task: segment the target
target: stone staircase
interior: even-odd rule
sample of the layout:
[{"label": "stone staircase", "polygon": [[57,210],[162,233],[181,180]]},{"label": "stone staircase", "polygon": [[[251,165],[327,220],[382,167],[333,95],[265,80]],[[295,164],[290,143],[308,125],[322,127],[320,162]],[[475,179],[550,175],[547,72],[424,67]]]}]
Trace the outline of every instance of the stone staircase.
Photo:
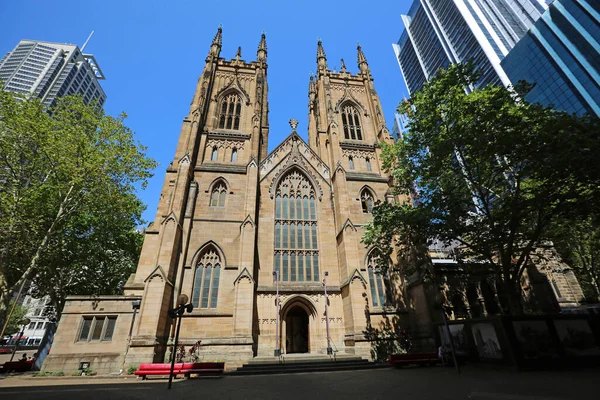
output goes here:
[{"label": "stone staircase", "polygon": [[236,370],[229,373],[229,375],[247,375],[280,374],[312,372],[337,371],[357,370],[381,368],[389,368],[388,364],[377,364],[359,357],[348,355],[329,356],[325,355],[297,354],[290,354],[279,357],[257,357],[251,360],[246,364]]}]

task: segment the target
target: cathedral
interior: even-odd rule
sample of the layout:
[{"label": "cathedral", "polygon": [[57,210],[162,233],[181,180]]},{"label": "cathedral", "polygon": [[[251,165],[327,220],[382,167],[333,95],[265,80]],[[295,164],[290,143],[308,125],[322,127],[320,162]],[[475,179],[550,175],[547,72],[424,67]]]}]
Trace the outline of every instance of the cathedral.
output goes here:
[{"label": "cathedral", "polygon": [[[220,28],[214,38],[180,135],[173,163],[168,167],[155,220],[147,230],[137,271],[125,287],[125,295],[140,295],[141,305],[127,357],[137,363],[164,360],[169,339],[174,336],[174,325],[168,315],[179,294],[187,294],[195,309],[182,318],[180,342],[189,346],[201,340],[201,350],[210,359],[221,359],[236,365],[257,356],[273,356],[275,349],[284,354],[297,353],[326,354],[328,346],[332,351],[370,357],[370,344],[364,334],[367,325],[397,308],[393,303],[400,283],[378,272],[377,253],[360,243],[364,225],[370,221],[373,205],[378,201],[400,201],[391,194],[389,177],[381,170],[379,142],[391,142],[365,54],[358,46],[358,73],[330,71],[321,41],[317,46],[317,74],[308,81],[308,143],[296,132],[297,120],[290,120],[291,134],[269,153],[267,46],[265,35],[261,36],[255,61],[244,61],[239,51],[233,60],[221,58],[222,33]],[[325,288],[329,297],[326,311]]]},{"label": "cathedral", "polygon": [[[188,352],[198,341],[200,360],[225,361],[227,370],[238,367],[254,358],[294,354],[322,355],[331,354],[376,358],[379,344],[398,337],[398,333],[409,329],[414,349],[435,349],[433,324],[439,321],[439,311],[433,313],[430,306],[440,289],[416,279],[405,282],[393,260],[383,260],[377,250],[360,243],[365,227],[371,220],[373,205],[378,202],[407,202],[411,199],[393,195],[391,177],[381,169],[379,142],[392,142],[365,54],[357,47],[358,74],[348,72],[343,62],[340,72],[330,70],[321,40],[317,45],[317,70],[308,83],[308,143],[297,132],[297,121],[290,119],[291,133],[269,153],[267,45],[264,33],[260,40],[255,61],[241,60],[241,51],[230,61],[221,57],[222,34],[221,27],[214,38],[180,134],[173,162],[168,166],[155,219],[147,229],[137,271],[125,283],[123,296],[68,296],[52,349],[44,364],[44,370],[78,370],[89,364],[99,373],[109,373],[142,363],[169,362],[176,325],[169,315],[181,294],[187,295],[194,309],[182,316],[178,343]],[[495,294],[485,278],[443,275],[441,282],[458,281],[452,285],[464,288],[449,306],[451,319],[492,315]],[[576,285],[575,277],[565,275],[561,289]],[[577,294],[558,296],[570,304]]]}]

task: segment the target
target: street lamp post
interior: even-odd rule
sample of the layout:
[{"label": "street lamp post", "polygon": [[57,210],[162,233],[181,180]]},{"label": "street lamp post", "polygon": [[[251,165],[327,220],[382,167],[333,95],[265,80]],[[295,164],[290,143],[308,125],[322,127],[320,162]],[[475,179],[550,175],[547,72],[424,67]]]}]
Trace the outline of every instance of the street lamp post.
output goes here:
[{"label": "street lamp post", "polygon": [[173,345],[171,365],[170,372],[169,376],[168,389],[171,389],[175,361],[177,354],[177,347],[179,336],[181,322],[181,318],[186,310],[189,314],[193,309],[193,304],[188,304],[189,297],[184,294],[180,294],[178,298],[177,307],[169,311],[169,316],[176,321],[177,326],[176,331],[175,339]]},{"label": "street lamp post", "polygon": [[279,316],[280,312],[279,293],[279,271],[274,271],[273,274],[276,285],[276,347],[274,351],[274,357],[281,357],[280,338],[280,331]]},{"label": "street lamp post", "polygon": [[326,270],[324,273],[323,286],[324,284],[325,306],[326,329],[327,339],[327,354],[332,356],[333,352],[331,345],[329,325],[328,310],[328,299],[326,281],[326,277],[328,276],[328,272]]},{"label": "street lamp post", "polygon": [[12,362],[18,347],[20,340],[24,333],[25,327],[31,323],[29,322],[31,322],[29,318],[25,318],[21,320],[22,328],[22,329],[18,337],[16,342],[9,362]]}]

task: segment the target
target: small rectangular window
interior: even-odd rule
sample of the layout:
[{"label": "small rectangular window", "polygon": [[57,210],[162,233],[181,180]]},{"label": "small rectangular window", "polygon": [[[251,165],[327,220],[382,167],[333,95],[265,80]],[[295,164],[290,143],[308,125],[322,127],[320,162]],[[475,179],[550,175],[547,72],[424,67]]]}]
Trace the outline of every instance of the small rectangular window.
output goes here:
[{"label": "small rectangular window", "polygon": [[106,325],[105,332],[103,338],[103,340],[108,341],[112,340],[116,323],[116,317],[106,317]]},{"label": "small rectangular window", "polygon": [[100,318],[100,319],[96,317],[94,321],[91,338],[92,341],[99,340],[101,339],[101,337],[103,329],[104,322],[104,318]]},{"label": "small rectangular window", "polygon": [[81,329],[78,341],[87,341],[93,321],[93,317],[84,317],[82,323]]}]

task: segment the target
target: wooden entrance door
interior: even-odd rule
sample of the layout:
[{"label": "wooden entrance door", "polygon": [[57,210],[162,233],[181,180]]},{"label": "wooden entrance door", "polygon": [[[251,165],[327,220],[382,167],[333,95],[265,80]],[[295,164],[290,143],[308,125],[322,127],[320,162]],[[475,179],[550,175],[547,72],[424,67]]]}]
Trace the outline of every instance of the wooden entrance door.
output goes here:
[{"label": "wooden entrance door", "polygon": [[294,306],[288,313],[286,317],[286,353],[290,354],[293,353],[309,353],[309,320],[308,315],[304,309],[299,306]]}]

